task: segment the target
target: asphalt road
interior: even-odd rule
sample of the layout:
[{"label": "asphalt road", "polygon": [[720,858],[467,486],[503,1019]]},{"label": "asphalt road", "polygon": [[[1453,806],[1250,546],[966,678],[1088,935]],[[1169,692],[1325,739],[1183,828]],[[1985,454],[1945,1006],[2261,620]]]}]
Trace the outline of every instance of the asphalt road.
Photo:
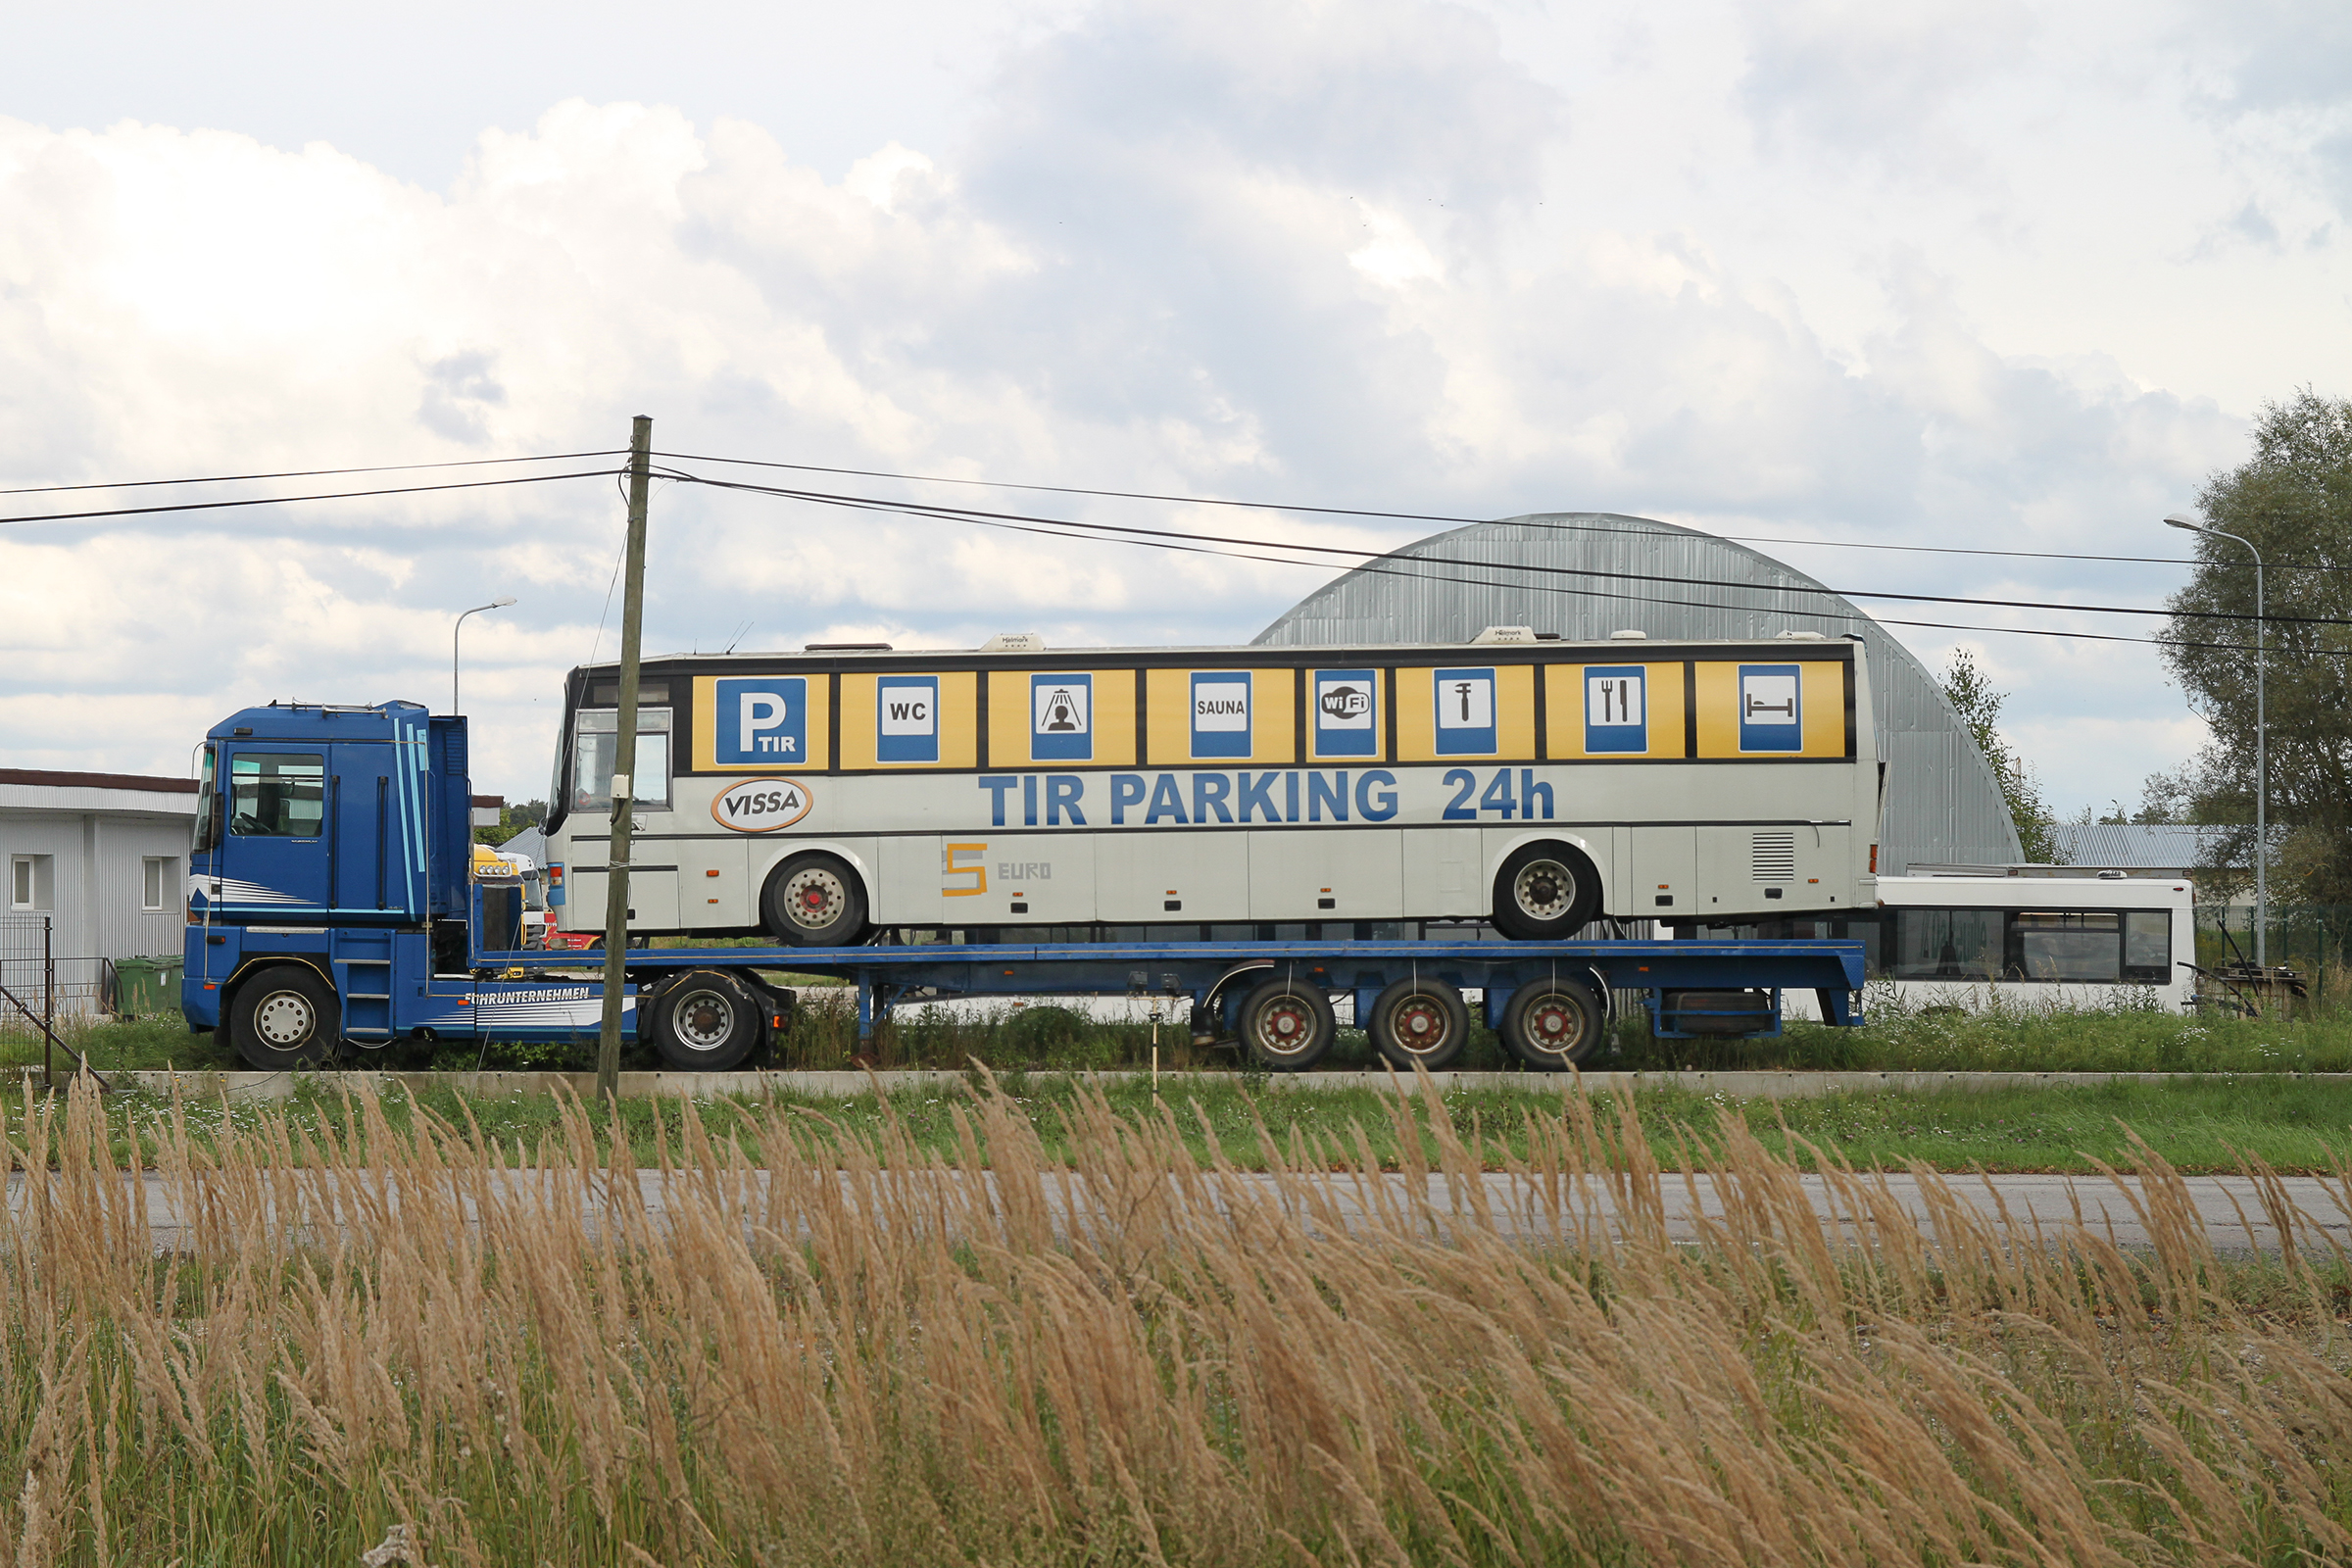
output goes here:
[{"label": "asphalt road", "polygon": [[[1959,1213],[1998,1226],[2004,1209],[2020,1240],[2047,1239],[2079,1220],[2092,1233],[2129,1249],[2151,1245],[2148,1205],[2179,1203],[2195,1214],[2215,1250],[2228,1254],[2278,1251],[2279,1233],[2253,1179],[2235,1176],[2191,1176],[2154,1195],[2136,1178],[2111,1179],[2049,1175],[1954,1176],[1944,1188]],[[1615,1229],[1623,1222],[1619,1200],[1605,1183],[1593,1182],[1556,1207],[1529,1184],[1493,1172],[1483,1179],[1483,1205],[1496,1234],[1529,1243],[1568,1239],[1579,1223]],[[1932,1235],[1938,1225],[1935,1207],[1913,1177],[1887,1175],[1876,1218],[1857,1218],[1849,1185],[1842,1199],[1827,1177],[1799,1176],[1797,1188],[1816,1215],[1867,1240],[1878,1222],[1908,1223]],[[2295,1244],[2310,1255],[2328,1255],[2330,1242],[2352,1252],[2352,1197],[2325,1178],[2280,1177],[2273,1196],[2288,1205]],[[1695,1242],[1724,1215],[1726,1187],[1709,1176],[1667,1173],[1659,1190],[1667,1236]],[[162,1174],[146,1173],[141,1183],[148,1226],[157,1250],[181,1250],[195,1242],[181,1197]],[[1404,1203],[1411,1194],[1406,1176],[1385,1176],[1377,1193],[1346,1174],[1327,1178],[1329,1211],[1353,1228],[1372,1210]],[[1458,1216],[1475,1225],[1480,1196],[1432,1175],[1427,1186],[1428,1214],[1442,1228]],[[683,1179],[646,1170],[637,1174],[641,1200],[658,1223],[684,1196]],[[1049,1186],[1049,1202],[1065,1223],[1095,1206],[1074,1177],[1066,1194]],[[1248,1173],[1213,1179],[1233,1184],[1234,1195],[1274,1196],[1274,1179]],[[528,1202],[529,1173],[506,1175],[496,1186]],[[9,1202],[20,1208],[26,1197],[21,1175],[10,1178]],[[603,1199],[576,1199],[593,1212]]]}]

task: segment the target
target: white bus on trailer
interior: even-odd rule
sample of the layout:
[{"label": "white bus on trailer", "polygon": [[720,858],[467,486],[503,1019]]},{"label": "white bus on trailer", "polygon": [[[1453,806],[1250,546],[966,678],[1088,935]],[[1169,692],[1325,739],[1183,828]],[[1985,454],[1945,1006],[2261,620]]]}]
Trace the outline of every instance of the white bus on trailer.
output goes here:
[{"label": "white bus on trailer", "polygon": [[[1862,645],[1804,633],[1765,641],[1567,643],[1497,627],[1468,645],[1047,650],[1032,636],[1000,638],[976,653],[812,646],[802,655],[670,656],[642,665],[630,920],[635,934],[766,934],[798,946],[845,946],[878,927],[1010,937],[1022,927],[1192,938],[1241,923],[1306,938],[1393,920],[1488,920],[1511,939],[1560,939],[1595,918],[1749,917],[1870,904],[1881,780]],[[547,841],[563,925],[593,930],[601,920],[618,675],[610,665],[574,669],[568,681]]]}]

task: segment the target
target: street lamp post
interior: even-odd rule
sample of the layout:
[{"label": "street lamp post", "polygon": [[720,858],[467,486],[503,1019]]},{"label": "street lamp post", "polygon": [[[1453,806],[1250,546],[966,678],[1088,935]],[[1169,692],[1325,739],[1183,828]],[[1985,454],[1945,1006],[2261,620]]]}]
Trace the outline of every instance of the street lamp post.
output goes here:
[{"label": "street lamp post", "polygon": [[2267,638],[2263,559],[2254,544],[2245,538],[2213,527],[2183,514],[2170,514],[2162,519],[2168,526],[2232,540],[2246,547],[2255,560],[2257,592],[2257,813],[2255,948],[2257,966],[2267,966],[2267,767],[2265,688]]},{"label": "street lamp post", "polygon": [[467,610],[458,616],[453,631],[452,700],[450,711],[454,715],[460,711],[459,701],[459,636],[466,618],[475,613],[510,607],[517,602],[513,596],[497,599],[486,605]]}]

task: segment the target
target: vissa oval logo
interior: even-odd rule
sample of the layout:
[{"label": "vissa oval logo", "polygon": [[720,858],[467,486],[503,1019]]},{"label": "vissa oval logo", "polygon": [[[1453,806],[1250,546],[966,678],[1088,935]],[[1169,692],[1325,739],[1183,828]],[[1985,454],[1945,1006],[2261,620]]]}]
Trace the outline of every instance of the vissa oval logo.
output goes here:
[{"label": "vissa oval logo", "polygon": [[765,833],[785,828],[803,819],[813,803],[807,785],[796,779],[761,778],[741,780],[724,790],[711,802],[711,814],[721,826],[743,833]]}]

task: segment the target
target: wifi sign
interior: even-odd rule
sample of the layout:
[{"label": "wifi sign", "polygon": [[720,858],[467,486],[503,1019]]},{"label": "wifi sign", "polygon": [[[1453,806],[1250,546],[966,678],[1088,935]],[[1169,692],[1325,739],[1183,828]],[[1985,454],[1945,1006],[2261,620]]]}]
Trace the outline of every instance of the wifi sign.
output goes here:
[{"label": "wifi sign", "polygon": [[937,676],[887,676],[877,681],[877,760],[884,763],[936,763],[939,760],[938,684]]}]

